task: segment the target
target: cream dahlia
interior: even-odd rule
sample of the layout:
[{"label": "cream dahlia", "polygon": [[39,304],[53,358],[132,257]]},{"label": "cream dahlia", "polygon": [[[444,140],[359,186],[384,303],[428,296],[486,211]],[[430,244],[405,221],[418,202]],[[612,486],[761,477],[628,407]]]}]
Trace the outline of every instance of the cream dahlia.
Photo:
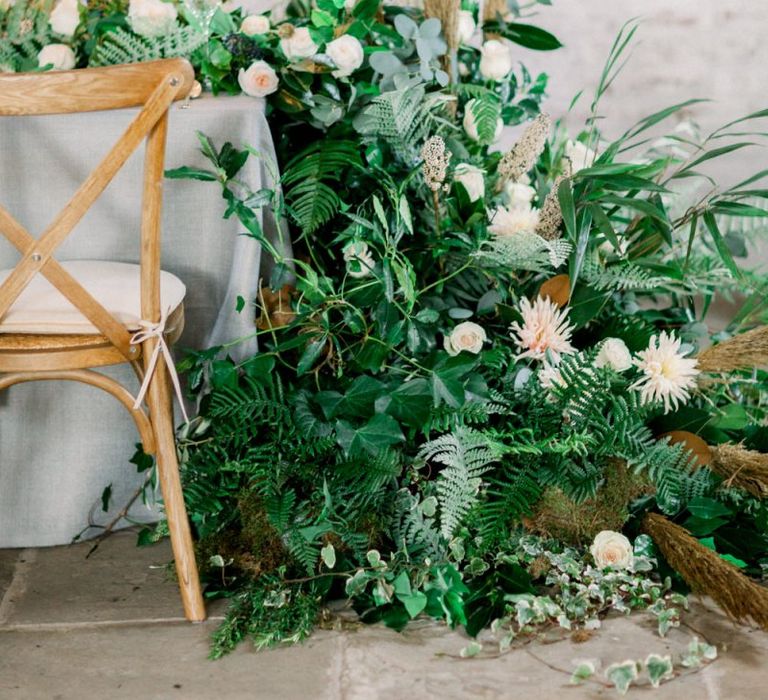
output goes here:
[{"label": "cream dahlia", "polygon": [[513,236],[519,233],[534,233],[539,222],[539,213],[537,209],[533,208],[529,206],[519,206],[511,208],[501,207],[496,208],[490,217],[491,220],[487,230],[497,238],[503,238],[509,236]]},{"label": "cream dahlia", "polygon": [[538,297],[532,305],[526,297],[521,300],[519,310],[523,319],[522,325],[515,321],[510,328],[512,337],[515,342],[523,351],[518,357],[529,357],[539,360],[544,359],[548,350],[553,361],[558,362],[561,355],[575,353],[575,348],[569,343],[573,328],[568,321],[568,308],[561,309],[548,298]]},{"label": "cream dahlia", "polygon": [[642,404],[658,401],[663,401],[666,414],[673,408],[677,409],[679,403],[685,403],[690,395],[690,391],[695,385],[695,378],[699,373],[696,359],[685,358],[681,350],[681,340],[663,331],[659,336],[653,336],[646,350],[638,352],[634,364],[644,375],[630,387],[640,391]]}]

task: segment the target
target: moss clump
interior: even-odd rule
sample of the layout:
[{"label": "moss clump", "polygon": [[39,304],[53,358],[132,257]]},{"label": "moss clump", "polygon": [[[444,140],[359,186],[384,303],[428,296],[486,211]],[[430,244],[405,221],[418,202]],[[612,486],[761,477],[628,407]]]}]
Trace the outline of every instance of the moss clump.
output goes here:
[{"label": "moss clump", "polygon": [[597,533],[603,530],[611,530],[620,531],[629,517],[628,506],[638,496],[648,491],[649,487],[644,479],[632,473],[622,460],[611,460],[606,467],[604,484],[600,488],[595,496],[578,503],[571,499],[559,488],[551,488],[544,491],[532,516],[523,521],[524,526],[530,531],[545,537],[556,539],[575,545],[582,545],[592,540]]}]

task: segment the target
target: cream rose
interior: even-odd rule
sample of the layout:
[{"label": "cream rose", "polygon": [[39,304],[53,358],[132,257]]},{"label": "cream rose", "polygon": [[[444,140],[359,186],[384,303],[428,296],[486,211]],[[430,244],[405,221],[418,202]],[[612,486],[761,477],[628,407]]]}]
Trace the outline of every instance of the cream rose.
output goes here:
[{"label": "cream rose", "polygon": [[60,0],[50,14],[50,24],[54,33],[67,37],[72,37],[80,22],[79,7],[79,0]]},{"label": "cream rose", "polygon": [[[472,141],[479,141],[479,135],[475,116],[472,110],[475,100],[473,99],[468,101],[465,107],[465,111],[463,121],[463,126],[466,133]],[[494,137],[494,141],[499,137],[503,128],[503,122],[501,118],[498,118]]]},{"label": "cream rose", "polygon": [[364,58],[363,47],[359,40],[350,35],[344,35],[328,43],[326,47],[326,53],[333,61],[337,68],[333,73],[333,77],[344,77],[348,76],[362,65]]},{"label": "cream rose", "polygon": [[516,182],[508,181],[504,186],[504,193],[506,198],[507,204],[510,208],[529,208],[533,199],[536,194],[536,190],[529,185],[521,182]]},{"label": "cream rose", "polygon": [[481,75],[487,80],[500,81],[507,77],[512,70],[514,64],[513,53],[511,48],[508,44],[498,40],[492,39],[484,43],[481,48],[481,57],[479,68]]},{"label": "cream rose", "polygon": [[603,341],[594,363],[596,368],[609,367],[618,372],[623,372],[629,369],[632,365],[632,358],[629,350],[624,341],[618,338],[608,338]]},{"label": "cream rose", "polygon": [[609,567],[616,569],[627,569],[631,567],[633,562],[633,549],[629,540],[623,534],[605,529],[596,535],[590,548],[590,552],[597,567],[601,569]]},{"label": "cream rose", "polygon": [[270,29],[271,25],[270,20],[266,15],[249,15],[243,19],[240,29],[240,32],[248,36],[253,36],[266,34]]},{"label": "cream rose", "polygon": [[294,28],[291,37],[281,39],[280,44],[281,49],[289,61],[299,60],[312,57],[318,52],[319,47],[313,41],[309,31],[306,27]]},{"label": "cream rose", "polygon": [[474,354],[478,354],[482,350],[483,344],[487,339],[486,331],[480,326],[473,322],[467,321],[459,324],[454,328],[450,334],[444,337],[444,347],[447,353],[453,356],[457,355],[462,351],[466,351]]},{"label": "cream rose", "polygon": [[128,20],[134,32],[144,37],[157,37],[168,33],[175,27],[177,18],[177,11],[171,3],[160,0],[130,0],[128,15]]},{"label": "cream rose", "polygon": [[460,183],[465,189],[470,198],[470,202],[474,202],[484,197],[485,195],[484,170],[467,163],[459,163],[454,170],[454,181]]},{"label": "cream rose", "polygon": [[464,10],[460,10],[458,20],[458,37],[461,44],[467,44],[471,41],[476,29],[476,25],[472,11]]},{"label": "cream rose", "polygon": [[64,44],[49,44],[42,49],[38,55],[38,63],[41,68],[51,64],[53,70],[70,70],[74,68],[76,61],[74,52],[70,47]]},{"label": "cream rose", "polygon": [[254,97],[263,97],[273,93],[277,90],[279,81],[276,73],[272,67],[263,60],[255,61],[247,70],[240,69],[238,76],[238,81],[240,86],[244,93]]},{"label": "cream rose", "polygon": [[571,174],[575,174],[579,171],[591,166],[596,158],[597,153],[580,142],[569,140],[566,145],[564,159],[570,167]]}]

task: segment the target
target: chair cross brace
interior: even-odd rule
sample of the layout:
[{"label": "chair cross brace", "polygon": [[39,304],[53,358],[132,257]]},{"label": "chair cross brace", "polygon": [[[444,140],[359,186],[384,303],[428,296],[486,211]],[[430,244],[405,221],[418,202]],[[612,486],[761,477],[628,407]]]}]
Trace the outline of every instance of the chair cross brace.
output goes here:
[{"label": "chair cross brace", "polygon": [[167,111],[177,93],[178,79],[173,78],[163,81],[157,86],[141,111],[131,122],[122,136],[39,238],[35,239],[6,209],[0,206],[0,233],[24,256],[0,287],[0,320],[36,275],[40,273],[82,313],[121,353],[129,361],[136,359],[140,349],[130,344],[130,332],[51,256],[112,180],[141,142],[156,126],[158,122],[167,118]]}]

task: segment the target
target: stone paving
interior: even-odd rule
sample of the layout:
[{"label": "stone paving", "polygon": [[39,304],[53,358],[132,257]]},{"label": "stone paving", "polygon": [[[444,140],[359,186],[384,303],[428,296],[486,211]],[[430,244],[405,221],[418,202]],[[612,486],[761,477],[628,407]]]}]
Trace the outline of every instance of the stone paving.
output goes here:
[{"label": "stone paving", "polygon": [[602,664],[683,650],[696,630],[720,648],[720,658],[704,670],[678,678],[652,692],[646,689],[630,690],[629,697],[754,700],[768,697],[768,634],[732,624],[709,605],[698,603],[687,619],[689,627],[673,631],[665,641],[654,634],[653,621],[641,615],[611,619],[588,642],[533,643],[499,657],[463,660],[457,655],[467,642],[466,636],[428,621],[418,621],[401,635],[385,628],[344,624],[344,631],[322,630],[301,646],[256,653],[247,643],[220,661],[207,660],[209,636],[221,618],[222,604],[211,606],[211,620],[198,626],[183,621],[175,584],[168,574],[169,544],[136,549],[134,532],[126,531],[113,535],[87,560],[88,544],[32,550],[0,550],[0,700],[52,699],[225,700],[323,700],[504,698],[584,700],[617,697],[614,691],[595,684],[579,687],[569,686],[569,674],[576,659],[592,659]]}]

